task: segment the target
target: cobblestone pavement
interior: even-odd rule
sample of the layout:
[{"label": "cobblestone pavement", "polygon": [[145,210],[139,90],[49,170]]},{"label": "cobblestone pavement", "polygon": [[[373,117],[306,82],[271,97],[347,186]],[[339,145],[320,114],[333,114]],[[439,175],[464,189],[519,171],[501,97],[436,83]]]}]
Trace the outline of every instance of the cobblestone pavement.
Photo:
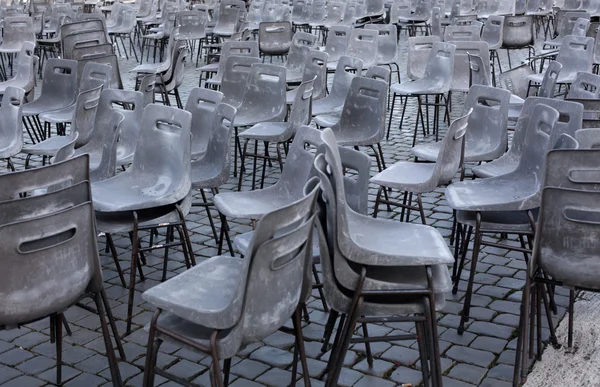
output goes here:
[{"label": "cobblestone pavement", "polygon": [[[522,254],[485,246],[482,252],[475,277],[472,316],[463,335],[459,336],[456,331],[463,300],[468,270],[463,271],[463,280],[457,295],[448,294],[445,308],[439,313],[439,338],[445,387],[456,387],[476,385],[500,387],[508,386],[512,377],[521,289],[524,284],[525,266]],[[55,346],[49,342],[49,321],[46,319],[19,329],[0,332],[0,384],[4,387],[34,387],[54,384],[55,379]],[[353,345],[348,353],[339,383],[343,386],[398,386],[406,384],[417,385],[421,382],[416,342],[373,343],[372,349],[376,358],[373,368],[368,367],[362,344]],[[74,307],[64,313],[74,333],[64,339],[63,378],[65,385],[90,387],[110,385],[108,363],[103,354],[104,346],[97,317],[82,309]],[[285,386],[289,383],[294,337],[276,332],[261,344],[251,345],[232,360],[232,387]],[[127,386],[141,386],[146,348],[147,334],[143,329],[152,316],[153,307],[141,300],[141,292],[158,284],[161,278],[162,252],[149,255],[144,271],[147,280],[137,283],[132,332],[123,342],[128,361],[119,363],[122,376]],[[210,358],[165,342],[158,357],[158,365],[185,379],[204,386],[209,386],[208,369]],[[383,143],[386,165],[408,159],[417,107],[410,101],[403,129],[399,130],[400,108],[392,112],[392,137]],[[197,261],[216,255],[217,251],[207,217],[204,210],[186,216]],[[128,291],[121,286],[112,260],[104,251],[105,237],[99,237],[106,289],[114,314],[120,319],[125,319]],[[452,214],[444,199],[444,188],[423,197],[428,224],[433,225],[448,239],[451,231]],[[320,342],[306,342],[312,386],[323,386],[321,379],[330,352],[320,353]],[[310,322],[302,330],[307,338],[321,339],[327,317],[318,298],[309,302]],[[373,335],[397,335],[415,328],[403,322],[369,326]],[[131,253],[129,238],[124,235],[115,238],[122,268],[128,267]],[[192,87],[197,87],[199,72],[189,63],[181,92],[184,103]],[[172,277],[185,270],[182,252],[170,251],[167,276]],[[133,88],[134,76],[127,71],[137,64],[121,57],[121,70],[127,90]],[[402,35],[399,56],[402,80],[406,80],[406,36]],[[232,236],[251,230],[250,221],[230,221]],[[456,94],[453,98],[453,117],[460,113],[464,97]],[[277,180],[279,169],[275,164],[268,172],[266,184],[272,184]],[[567,298],[560,292],[556,297],[561,317],[564,313]],[[233,190],[238,181],[232,178],[221,190]],[[170,386],[175,384],[157,376],[156,385]],[[398,212],[383,212],[380,217],[398,218]],[[377,187],[370,187],[371,209]],[[22,169],[24,158],[16,157],[17,168]],[[119,331],[125,332],[125,322],[118,321]],[[419,134],[418,141],[432,141]],[[249,189],[249,176],[245,180],[244,189]],[[518,243],[513,240],[504,240],[508,244]],[[41,161],[33,159],[34,166]],[[447,128],[442,124],[441,133]],[[377,168],[373,162],[373,174]]]}]

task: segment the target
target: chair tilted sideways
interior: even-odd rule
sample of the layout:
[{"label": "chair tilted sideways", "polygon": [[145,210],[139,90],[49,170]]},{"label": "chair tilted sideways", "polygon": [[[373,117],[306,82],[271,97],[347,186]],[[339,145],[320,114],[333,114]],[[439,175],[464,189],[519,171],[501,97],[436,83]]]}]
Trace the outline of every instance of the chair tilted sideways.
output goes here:
[{"label": "chair tilted sideways", "polygon": [[[355,195],[362,195],[365,199],[368,186],[368,172],[362,181],[343,176],[343,168],[362,171],[370,169],[370,160],[365,154],[349,149],[338,149],[333,133],[330,129],[324,129],[322,136],[324,145],[320,147],[314,162],[315,169],[320,179],[325,203],[321,204],[320,220],[326,231],[320,235],[319,242],[324,278],[325,296],[333,311],[325,330],[331,331],[338,314],[347,317],[341,319],[328,366],[327,385],[336,385],[348,347],[353,342],[369,343],[373,341],[417,340],[424,380],[431,380],[435,386],[442,386],[439,348],[437,337],[436,311],[443,307],[445,294],[450,288],[450,279],[446,265],[452,261],[452,255],[445,242],[437,230],[428,226],[377,219],[355,212],[346,202],[346,190],[353,189]],[[365,323],[375,323],[380,321],[415,322],[417,334],[369,337]],[[352,338],[357,323],[363,323],[363,337],[356,340]],[[343,164],[341,155],[345,153],[351,153]],[[367,361],[372,365],[372,357],[367,349]]]},{"label": "chair tilted sideways", "polygon": [[[440,151],[435,163],[422,163],[403,161],[396,163],[373,177],[370,182],[380,185],[374,206],[374,216],[376,218],[380,204],[390,204],[402,207],[400,221],[404,221],[405,211],[406,209],[406,221],[409,222],[411,210],[419,211],[422,223],[427,224],[422,199],[422,194],[431,192],[441,185],[448,184],[462,167],[464,156],[464,149],[465,135],[472,110],[471,108],[465,115],[452,122],[441,143]],[[382,198],[383,190],[388,188],[396,189],[404,192],[402,203]],[[412,205],[414,192],[416,195],[417,208]]]},{"label": "chair tilted sideways", "polygon": [[[307,186],[306,192],[296,201],[267,214],[258,222],[247,256],[243,259],[233,257],[219,256],[208,259],[195,267],[145,292],[142,298],[157,307],[150,325],[143,385],[154,386],[154,374],[177,380],[173,375],[156,367],[158,350],[163,341],[169,341],[211,355],[211,383],[220,387],[228,385],[231,360],[241,349],[274,333],[292,317],[295,330],[296,341],[302,365],[305,385],[310,385],[300,319],[302,312],[299,308],[308,260],[312,245],[311,240],[315,216],[315,202],[320,190],[318,182],[314,178]],[[224,377],[220,364],[224,360]],[[182,291],[191,296],[180,297]],[[264,281],[268,281],[269,286],[265,288]]]},{"label": "chair tilted sideways", "polygon": [[[109,331],[110,326],[121,358],[125,361],[125,356],[103,283],[102,272],[98,251],[90,189],[87,157],[83,156],[49,166],[0,176],[1,195],[0,200],[0,233],[4,236],[0,247],[3,267],[0,284],[3,300],[0,306],[0,330],[12,329],[50,317],[50,328],[56,344],[56,384],[62,385],[62,348],[64,318],[63,313],[70,307],[77,304],[87,309],[91,308],[79,303],[88,298],[93,299],[99,318],[112,380],[114,386],[122,386],[122,381]],[[45,194],[20,198],[20,194],[32,192],[43,188]]]},{"label": "chair tilted sideways", "polygon": [[[466,293],[458,333],[462,334],[468,321],[472,297],[474,279],[481,246],[493,246],[522,252],[527,260],[530,250],[525,243],[525,236],[530,242],[535,232],[535,223],[543,181],[546,153],[555,146],[551,140],[557,134],[556,126],[559,116],[558,111],[546,105],[538,105],[533,109],[523,146],[523,154],[515,170],[506,174],[479,180],[454,183],[446,189],[445,196],[450,207],[456,211],[457,229],[457,238],[455,248],[456,262],[453,272],[454,285],[453,292],[457,292],[457,285],[460,280],[470,238],[474,236],[473,249]],[[518,235],[521,246],[509,246],[487,241],[482,238],[483,234],[492,232]]]},{"label": "chair tilted sideways", "polygon": [[[131,333],[133,306],[136,278],[136,270],[139,270],[140,280],[144,280],[143,272],[138,260],[144,261],[143,253],[160,248],[166,249],[178,245],[182,248],[186,267],[191,267],[195,262],[184,217],[189,211],[191,204],[191,189],[190,172],[191,168],[190,141],[191,113],[182,110],[156,104],[150,104],[144,108],[140,133],[131,166],[124,172],[110,178],[93,183],[92,188],[97,226],[99,230],[107,235],[107,241],[112,251],[116,254],[111,234],[127,232],[131,233],[132,247],[127,316],[127,334]],[[151,230],[158,227],[167,227],[168,242],[144,248],[140,245],[140,231]],[[166,279],[167,250],[165,250],[162,279]],[[171,241],[176,230],[179,236],[179,241]]]},{"label": "chair tilted sideways", "polygon": [[23,89],[26,94],[26,100],[32,100],[33,98],[35,83],[35,72],[38,61],[38,57],[34,55],[35,44],[32,42],[24,42],[16,60],[17,73],[15,77],[3,82],[0,82],[0,95],[3,95],[7,87],[15,87]]},{"label": "chair tilted sideways", "polygon": [[23,136],[21,111],[25,93],[23,89],[12,87],[8,87],[4,92],[3,100],[0,106],[0,159],[6,160],[9,168],[14,172],[15,168],[10,158],[15,156],[21,152],[23,145]]}]

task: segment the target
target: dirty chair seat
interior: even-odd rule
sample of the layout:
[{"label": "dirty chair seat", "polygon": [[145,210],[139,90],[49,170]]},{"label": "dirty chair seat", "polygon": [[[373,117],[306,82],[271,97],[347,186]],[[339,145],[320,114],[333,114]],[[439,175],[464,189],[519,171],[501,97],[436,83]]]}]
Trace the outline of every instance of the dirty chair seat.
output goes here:
[{"label": "dirty chair seat", "polygon": [[214,197],[214,202],[218,210],[228,218],[260,219],[265,214],[281,208],[298,199],[298,197],[293,197],[288,193],[283,191],[278,187],[272,186],[261,190],[238,192],[226,192],[220,193]]},{"label": "dirty chair seat", "polygon": [[45,112],[39,115],[40,120],[51,123],[62,123],[71,122],[72,119],[75,112],[75,103],[73,105],[59,109]]},{"label": "dirty chair seat", "polygon": [[217,329],[227,329],[233,327],[240,318],[242,310],[242,298],[237,293],[239,283],[246,273],[246,264],[243,259],[229,256],[217,256],[208,259],[175,277],[150,289],[144,293],[144,300],[156,306],[177,316],[208,328]]},{"label": "dirty chair seat", "polygon": [[[560,84],[569,84],[574,82],[576,77],[576,73],[560,72],[555,83]],[[541,84],[544,78],[545,73],[538,73],[527,76],[527,80],[536,84]]]},{"label": "dirty chair seat", "polygon": [[71,140],[71,136],[53,136],[48,138],[43,141],[26,147],[22,149],[22,153],[42,156],[48,156],[52,157],[56,155],[59,150]]},{"label": "dirty chair seat", "polygon": [[[482,213],[481,214],[481,230],[491,230],[498,233],[523,233],[523,234],[531,232],[531,224],[528,216],[525,211],[487,211]],[[463,211],[461,210],[456,212],[456,217],[459,224],[475,227],[477,219],[477,212],[473,211]],[[537,220],[538,210],[537,208],[532,211],[535,220]]]},{"label": "dirty chair seat", "polygon": [[[45,98],[41,97],[29,103],[23,104],[22,112],[23,116],[34,115],[39,114],[43,112],[47,112],[60,109],[67,107],[64,100],[48,98]],[[68,106],[70,106],[76,101],[72,100],[74,101],[70,101]]]},{"label": "dirty chair seat", "polygon": [[[109,179],[97,182],[92,185],[94,209],[98,212],[108,212],[133,211],[173,204],[184,198],[190,190],[192,184],[188,181],[184,181],[181,185],[172,186],[172,180],[166,175],[162,175],[150,172],[142,175],[141,173],[135,175],[135,180],[131,181],[131,175],[125,173],[117,175]],[[114,201],[115,195],[118,195],[119,201]]]},{"label": "dirty chair seat", "polygon": [[339,110],[332,112],[333,113],[322,114],[315,117],[313,119],[316,124],[321,127],[331,127],[338,123],[340,120],[342,113],[342,108],[344,107],[340,107]]},{"label": "dirty chair seat", "polygon": [[[402,161],[387,168],[383,171],[379,173],[370,180],[373,183],[394,189],[419,193],[432,192],[437,186],[436,181],[432,181],[432,177],[434,173],[435,167],[435,163],[421,163]],[[431,182],[431,184],[426,184]]]},{"label": "dirty chair seat", "polygon": [[238,108],[238,112],[236,115],[233,123],[235,127],[242,127],[255,125],[259,123],[276,119],[279,115],[277,112],[275,113],[268,111],[262,110],[257,112],[252,110],[248,111],[244,110],[244,106],[240,107],[242,108]]},{"label": "dirty chair seat", "polygon": [[454,259],[443,238],[437,229],[427,226],[369,217],[352,211],[347,211],[349,237],[353,241],[352,245],[343,243],[339,246],[347,259],[357,263],[376,266],[413,266],[447,264],[453,263]]},{"label": "dirty chair seat", "polygon": [[421,79],[411,82],[399,84],[392,84],[390,87],[391,92],[400,95],[433,95],[445,93],[448,90],[440,90],[444,86],[443,82],[433,82],[429,79]]},{"label": "dirty chair seat", "polygon": [[445,195],[447,201],[450,207],[456,210],[475,211],[510,211],[525,210],[538,207],[530,203],[536,203],[539,196],[536,177],[533,173],[526,175],[512,173],[510,174],[486,179],[464,182],[458,182],[447,187]]},{"label": "dirty chair seat", "polygon": [[[464,156],[464,162],[471,162],[488,161],[494,159],[492,152],[488,152],[489,145],[481,142],[474,142],[467,144]],[[409,151],[421,161],[435,162],[441,149],[441,142],[421,144],[414,147]]]},{"label": "dirty chair seat", "polygon": [[473,174],[478,177],[485,178],[498,176],[506,174],[512,172],[517,168],[520,158],[514,157],[507,153],[500,158],[493,161],[494,162],[487,163],[477,166],[472,169]]},{"label": "dirty chair seat", "polygon": [[244,131],[238,137],[245,138],[252,140],[267,141],[272,143],[284,141],[288,139],[284,136],[287,129],[288,129],[289,123],[285,122],[261,122]]}]

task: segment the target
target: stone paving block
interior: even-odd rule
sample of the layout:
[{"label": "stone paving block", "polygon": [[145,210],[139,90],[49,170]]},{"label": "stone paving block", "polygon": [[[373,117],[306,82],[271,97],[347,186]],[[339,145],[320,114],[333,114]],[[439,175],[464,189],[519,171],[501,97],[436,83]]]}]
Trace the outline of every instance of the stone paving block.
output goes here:
[{"label": "stone paving block", "polygon": [[[81,374],[81,371],[65,365],[63,364],[61,368],[62,374],[62,379],[63,383]],[[37,376],[37,378],[47,381],[51,383],[56,384],[56,373],[57,369],[55,367],[45,371]]]},{"label": "stone paving block", "polygon": [[370,387],[374,386],[381,387],[394,387],[395,385],[396,384],[388,380],[386,380],[369,375],[367,375],[362,378],[355,384],[354,383],[354,387]]},{"label": "stone paving block", "polygon": [[[350,366],[356,363],[358,356],[355,352],[351,351],[348,351],[344,359],[344,366]],[[320,359],[321,360],[327,362],[329,361],[329,358],[331,354],[331,351],[329,351],[323,355]]]},{"label": "stone paving block", "polygon": [[237,379],[237,380],[230,384],[230,387],[265,387],[261,384],[259,384],[253,381],[241,378]]},{"label": "stone paving block", "polygon": [[16,369],[8,366],[4,366],[0,365],[0,383],[4,383],[21,375],[22,375],[22,373]]},{"label": "stone paving block", "polygon": [[499,314],[491,321],[498,324],[499,324],[511,326],[513,327],[517,327],[519,322],[519,317],[518,315],[506,314]]},{"label": "stone paving block", "polygon": [[495,337],[505,339],[509,339],[513,334],[514,328],[506,326],[487,322],[475,321],[467,329],[472,333]]},{"label": "stone paving block", "polygon": [[13,366],[23,362],[35,356],[30,352],[20,348],[15,348],[1,354],[0,355],[0,363],[10,366]]},{"label": "stone paving block", "polygon": [[419,358],[419,351],[415,350],[398,346],[393,346],[388,350],[381,355],[381,358],[387,360],[391,361],[398,365],[402,365],[407,366],[414,365]]},{"label": "stone paving block", "polygon": [[27,375],[23,375],[16,378],[12,379],[2,385],[5,387],[37,387],[42,386],[46,384],[46,382]]},{"label": "stone paving block", "polygon": [[250,358],[254,360],[260,361],[275,367],[287,367],[292,363],[293,359],[293,355],[290,353],[273,347],[265,346],[260,348],[251,354]]},{"label": "stone paving block", "polygon": [[267,371],[270,367],[265,364],[249,359],[245,359],[240,362],[231,368],[231,373],[242,377],[246,379],[254,379],[263,373]]},{"label": "stone paving block", "polygon": [[491,337],[483,336],[478,336],[470,345],[471,348],[479,349],[489,351],[496,353],[501,353],[507,345],[508,341]]},{"label": "stone paving block", "polygon": [[38,332],[32,331],[15,339],[12,343],[17,346],[21,347],[25,349],[30,349],[43,342],[49,340],[49,336],[47,336]]},{"label": "stone paving block", "polygon": [[514,367],[504,364],[499,364],[490,370],[487,376],[491,378],[503,380],[512,382],[513,377],[513,373]]},{"label": "stone paving block", "polygon": [[292,374],[290,371],[274,368],[268,371],[257,378],[255,381],[264,385],[272,387],[287,387],[290,383]]},{"label": "stone paving block", "polygon": [[455,345],[446,352],[446,356],[456,361],[461,362],[477,365],[482,367],[486,367],[491,364],[495,357],[493,353],[485,351],[477,350],[472,348]]},{"label": "stone paving block", "polygon": [[390,379],[399,384],[399,385],[406,384],[410,384],[415,386],[422,382],[423,379],[421,371],[401,366],[393,371],[390,375]]},{"label": "stone paving block", "polygon": [[483,378],[487,372],[487,368],[484,368],[468,364],[458,364],[450,370],[448,375],[449,377],[463,381],[473,384],[478,385]]},{"label": "stone paving block", "polygon": [[22,372],[29,375],[35,375],[53,367],[56,365],[56,361],[57,360],[42,356],[38,356],[30,359],[20,364],[15,367]]},{"label": "stone paving block", "polygon": [[373,365],[369,366],[367,359],[364,359],[352,367],[353,369],[361,372],[379,377],[382,377],[395,367],[395,364],[390,362],[378,359],[373,359]]},{"label": "stone paving block", "polygon": [[444,387],[471,387],[475,385],[468,383],[454,379],[444,376],[442,380]]},{"label": "stone paving block", "polygon": [[106,379],[99,377],[99,376],[87,373],[83,373],[78,376],[65,384],[65,387],[95,387],[103,385],[106,381]]},{"label": "stone paving block", "polygon": [[340,376],[338,380],[338,385],[341,386],[346,387],[353,386],[358,380],[364,376],[363,374],[355,370],[350,369],[346,368],[343,368],[340,374]]},{"label": "stone paving block", "polygon": [[[119,369],[123,380],[126,380],[142,372],[140,368],[134,366],[128,363],[123,362],[119,362]],[[111,379],[111,375],[109,367],[107,368],[98,375],[102,376],[102,377],[107,379]]]}]

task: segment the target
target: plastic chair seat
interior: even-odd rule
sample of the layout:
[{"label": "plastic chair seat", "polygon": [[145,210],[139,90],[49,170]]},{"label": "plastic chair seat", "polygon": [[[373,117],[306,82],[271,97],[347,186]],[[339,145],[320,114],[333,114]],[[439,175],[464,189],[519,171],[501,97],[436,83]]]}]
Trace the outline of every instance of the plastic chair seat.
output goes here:
[{"label": "plastic chair seat", "polygon": [[131,70],[130,71],[130,72],[141,73],[150,73],[148,74],[156,73],[160,73],[164,72],[168,70],[169,63],[163,62],[159,63],[148,63],[136,66],[136,67]]},{"label": "plastic chair seat", "polygon": [[253,111],[246,111],[238,107],[238,112],[235,118],[233,123],[235,127],[240,127],[256,125],[256,124],[268,121],[277,119],[278,115],[274,115],[274,113],[269,111],[263,110],[259,112]]},{"label": "plastic chair seat", "polygon": [[373,218],[350,211],[347,211],[349,234],[345,237],[351,239],[353,243],[341,243],[340,248],[347,259],[360,264],[379,266],[414,266],[448,264],[452,263],[454,259],[443,238],[437,229],[428,226],[406,223],[383,219]]},{"label": "plastic chair seat", "polygon": [[19,53],[21,50],[21,44],[19,43],[11,43],[7,42],[0,45],[0,52],[5,53]]},{"label": "plastic chair seat", "polygon": [[427,79],[420,79],[412,82],[405,83],[399,84],[392,84],[390,87],[391,92],[398,95],[403,95],[407,96],[414,95],[427,95],[444,94],[449,90],[443,90],[441,89],[443,85],[441,82],[439,84]]},{"label": "plastic chair seat", "polygon": [[[111,212],[132,211],[168,205],[177,203],[182,197],[187,195],[191,187],[191,183],[187,181],[180,185],[176,186],[172,186],[172,182],[169,176],[156,174],[149,170],[149,173],[136,175],[136,180],[132,181],[130,176],[121,174],[109,179],[97,182],[92,184],[92,188],[94,203],[94,209],[98,212]],[[115,194],[119,198],[118,202],[114,200]]]},{"label": "plastic chair seat", "polygon": [[[464,155],[464,162],[471,162],[488,161],[494,159],[494,151],[490,150],[488,144],[477,141],[466,145]],[[410,152],[421,161],[426,161],[435,162],[437,159],[442,146],[441,142],[435,142],[431,143],[421,144],[412,148]]]},{"label": "plastic chair seat", "polygon": [[482,164],[471,169],[475,176],[485,178],[498,176],[507,174],[514,171],[517,167],[520,159],[512,156],[507,153],[500,158],[495,160],[491,163]]},{"label": "plastic chair seat", "polygon": [[51,123],[61,123],[70,122],[73,118],[75,111],[75,104],[67,107],[63,108],[42,113],[39,116],[40,120]]},{"label": "plastic chair seat", "polygon": [[[576,73],[560,72],[558,75],[556,82],[558,84],[563,83],[567,83],[569,84],[574,82],[576,77]],[[529,81],[537,84],[541,84],[543,80],[544,76],[544,72],[540,74],[533,74],[528,76],[527,79]]]},{"label": "plastic chair seat", "polygon": [[42,141],[32,145],[23,148],[22,151],[23,153],[41,156],[55,156],[58,151],[71,140],[70,136],[52,136]]},{"label": "plastic chair seat", "polygon": [[242,299],[238,292],[238,284],[246,273],[246,263],[240,258],[228,256],[217,256],[208,259],[175,277],[148,290],[144,294],[144,300],[154,305],[177,316],[208,328],[217,329],[228,329],[235,325],[240,318],[242,310]]},{"label": "plastic chair seat", "polygon": [[455,210],[476,211],[510,211],[525,210],[538,207],[530,203],[537,202],[539,195],[536,177],[533,173],[525,176],[519,175],[504,175],[493,178],[464,182],[457,182],[447,187],[445,196],[449,206]]},{"label": "plastic chair seat", "polygon": [[432,180],[435,167],[435,163],[420,163],[403,161],[392,165],[376,175],[369,181],[382,186],[400,190],[418,193],[424,193],[433,191],[437,186],[436,181]]},{"label": "plastic chair seat", "polygon": [[342,112],[342,107],[339,107],[341,108],[337,111],[331,113],[323,114],[317,116],[313,118],[314,122],[321,127],[331,127],[338,123],[340,120]]},{"label": "plastic chair seat", "polygon": [[260,219],[265,214],[281,208],[298,199],[298,197],[292,196],[290,194],[279,189],[271,189],[273,186],[261,190],[238,192],[224,192],[220,193],[214,197],[214,202],[218,210],[228,218]]},{"label": "plastic chair seat", "polygon": [[273,142],[282,142],[288,140],[284,136],[286,130],[288,129],[289,123],[285,122],[261,122],[244,131],[238,137],[254,140]]},{"label": "plastic chair seat", "polygon": [[331,113],[343,109],[344,102],[344,98],[335,98],[329,95],[322,99],[313,102],[312,109],[311,111],[313,116],[316,116]]},{"label": "plastic chair seat", "polygon": [[61,109],[72,105],[74,101],[70,101],[66,107],[65,105],[66,101],[58,99],[44,98],[39,98],[31,102],[24,104],[22,108],[22,112],[23,116],[37,115],[41,113]]},{"label": "plastic chair seat", "polygon": [[219,63],[218,62],[216,63],[212,63],[202,66],[198,68],[198,71],[205,72],[217,72],[219,67]]}]

